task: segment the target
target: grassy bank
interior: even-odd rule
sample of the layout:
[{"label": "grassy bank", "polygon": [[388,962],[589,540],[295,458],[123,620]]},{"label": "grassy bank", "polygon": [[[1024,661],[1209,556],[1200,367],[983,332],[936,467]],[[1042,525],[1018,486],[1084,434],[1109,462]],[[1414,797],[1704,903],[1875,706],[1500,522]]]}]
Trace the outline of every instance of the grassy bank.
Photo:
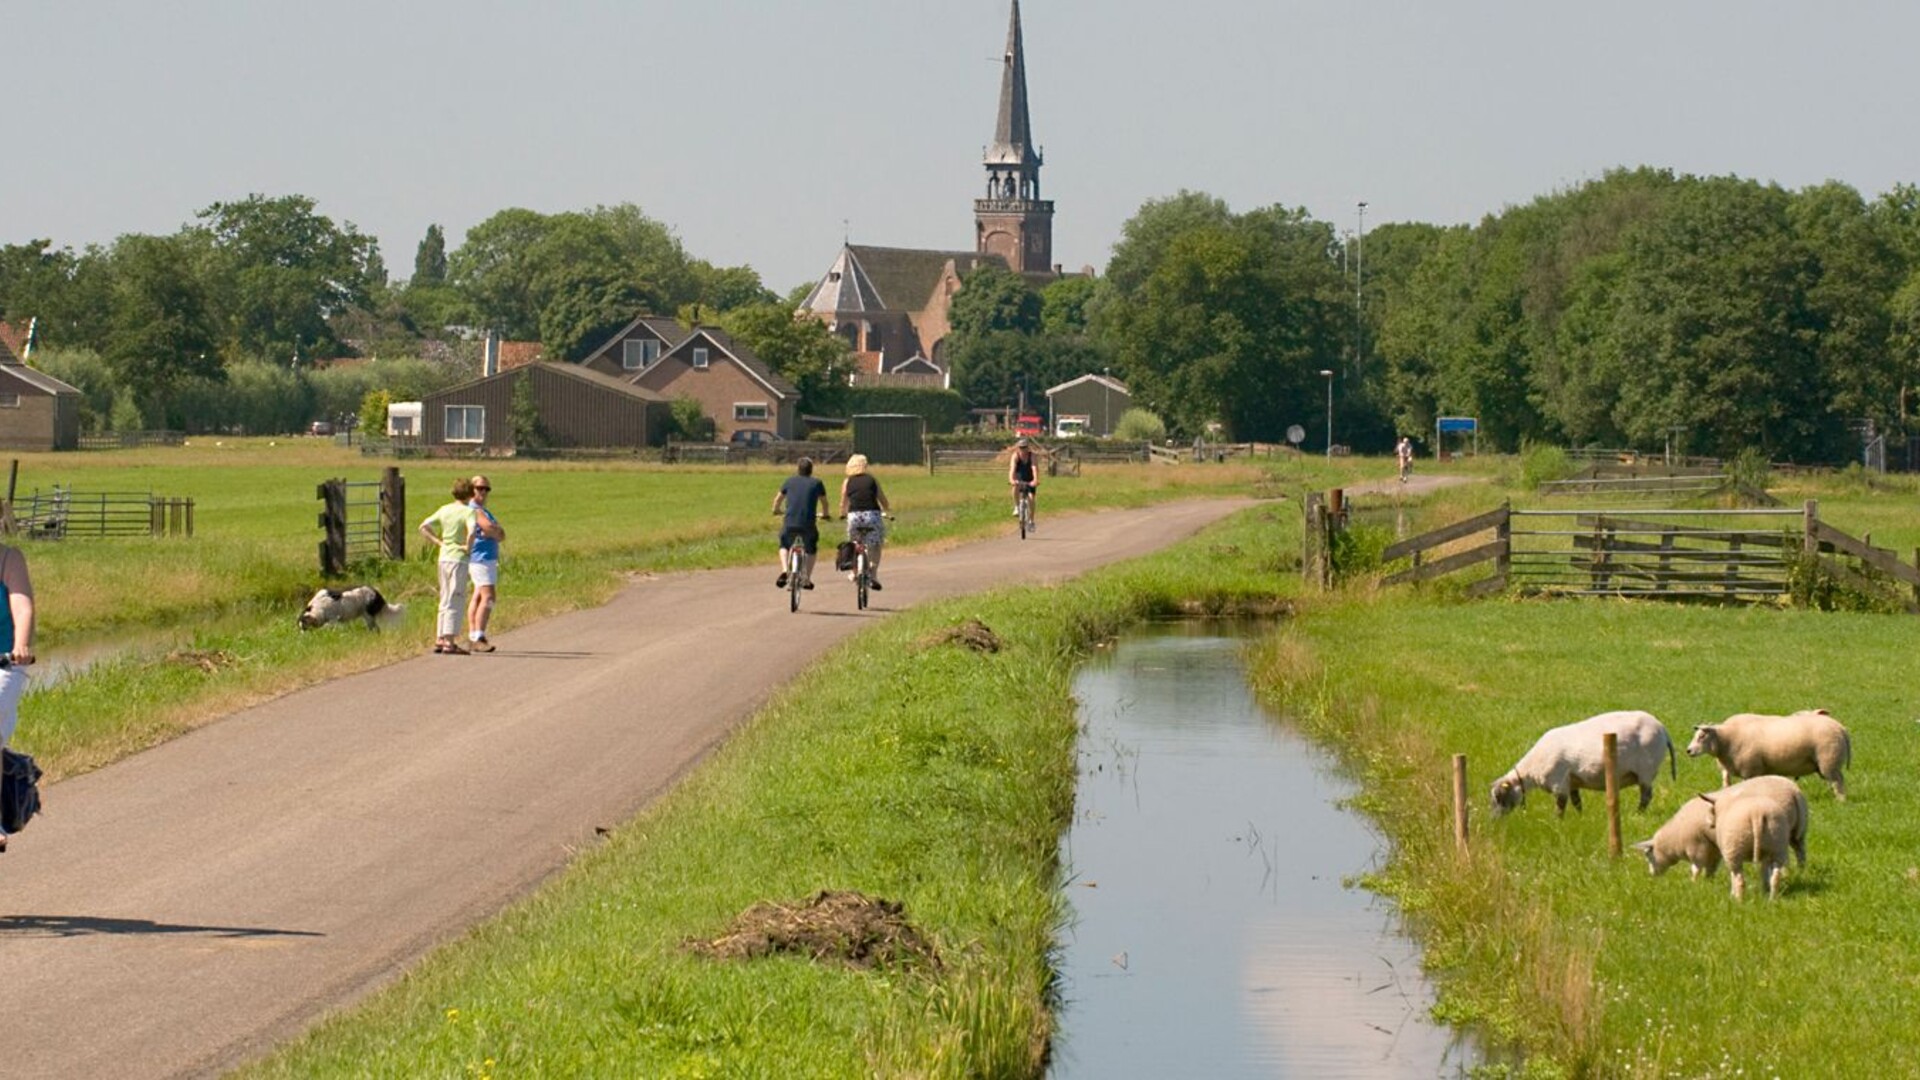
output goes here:
[{"label": "grassy bank", "polygon": [[[1082,649],[1146,615],[1270,603],[1288,584],[1275,536],[1298,526],[1290,506],[1247,512],[1172,551],[1057,588],[1012,590],[903,613],[847,643],[792,687],[677,789],[524,903],[428,960],[387,991],[243,1076],[288,1076],[1033,1076],[1049,1034],[1050,942],[1062,918],[1056,865],[1059,836],[1071,810],[1076,726],[1068,686]],[[940,960],[864,972],[786,955],[737,963],[691,956],[684,943],[718,936],[731,918],[758,901],[799,901],[822,889],[853,889],[902,903],[907,919],[933,942]],[[991,654],[936,639],[964,618],[982,620],[1001,642]]]},{"label": "grassy bank", "polygon": [[[429,636],[434,604],[430,556],[410,533],[411,561],[369,565],[358,576],[410,608],[398,632],[374,636],[350,627],[303,635],[291,633],[294,617],[318,583],[315,485],[330,476],[372,480],[385,463],[315,440],[194,441],[185,447],[93,454],[21,455],[20,491],[62,484],[81,492],[146,491],[196,500],[194,538],[70,540],[29,547],[41,613],[40,652],[57,655],[63,644],[128,637],[145,644],[31,698],[17,739],[55,778],[70,776],[145,748],[251,702],[416,653]],[[496,630],[603,601],[632,573],[772,562],[776,522],[766,513],[786,467],[669,467],[622,463],[496,463],[480,465],[495,481],[493,505],[510,532]],[[906,548],[949,543],[1006,529],[1005,482],[994,473],[942,473],[900,468],[880,472],[900,516],[893,533]],[[1047,480],[1042,511],[1050,515],[1220,492],[1243,493],[1275,475],[1264,467],[1210,465],[1183,467],[1089,467],[1081,477]],[[407,462],[408,518],[423,518],[474,463]],[[1307,463],[1287,475],[1298,481],[1318,465]]]},{"label": "grassy bank", "polygon": [[[1303,718],[1363,775],[1363,804],[1394,840],[1396,854],[1377,883],[1415,917],[1450,1020],[1480,1024],[1533,1052],[1529,1075],[1675,1077],[1888,1075],[1891,1063],[1920,1057],[1920,1032],[1910,1021],[1920,943],[1919,799],[1910,780],[1920,767],[1907,669],[1920,639],[1920,619],[1896,616],[1575,601],[1454,603],[1359,589],[1311,604],[1262,647],[1255,676],[1279,708]],[[1608,709],[1642,708],[1662,718],[1683,748],[1692,727],[1742,711],[1780,712],[1825,706],[1852,729],[1855,755],[1843,804],[1816,778],[1801,781],[1813,808],[1808,861],[1776,903],[1730,901],[1724,869],[1713,882],[1690,882],[1684,867],[1654,879],[1638,854],[1608,858],[1601,799],[1556,821],[1550,797],[1535,794],[1524,808],[1501,820],[1488,814],[1488,788],[1546,729]],[[1627,841],[1647,838],[1687,797],[1720,786],[1713,763],[1680,756],[1678,783],[1663,776],[1649,811],[1623,813]],[[1449,756],[1468,755],[1474,833],[1470,857],[1457,857],[1451,837]],[[1887,502],[1825,485],[1807,489],[1829,515],[1892,521]]]}]

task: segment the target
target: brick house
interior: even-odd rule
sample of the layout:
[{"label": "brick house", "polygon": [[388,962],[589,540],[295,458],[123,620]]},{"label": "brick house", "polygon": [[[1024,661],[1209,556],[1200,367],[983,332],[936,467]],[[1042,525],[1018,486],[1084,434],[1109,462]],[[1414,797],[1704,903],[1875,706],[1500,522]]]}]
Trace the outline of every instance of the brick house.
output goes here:
[{"label": "brick house", "polygon": [[19,450],[69,450],[78,448],[82,391],[23,363],[5,339],[0,337],[0,449]]},{"label": "brick house", "polygon": [[643,315],[636,318],[592,353],[580,361],[581,366],[607,375],[629,380],[650,368],[663,356],[686,340],[692,333],[668,316]]},{"label": "brick house", "polygon": [[548,446],[558,448],[635,449],[664,443],[670,423],[670,407],[665,398],[620,379],[567,363],[536,362],[488,375],[422,397],[420,422],[423,445],[501,454],[516,449],[512,418],[514,391],[524,381],[530,385],[533,405]]},{"label": "brick house", "polygon": [[737,430],[767,431],[781,439],[795,438],[798,427],[799,390],[743,346],[715,327],[697,327],[629,380],[634,386],[669,400],[687,395],[699,401],[706,415],[714,419],[717,440],[727,442]]}]

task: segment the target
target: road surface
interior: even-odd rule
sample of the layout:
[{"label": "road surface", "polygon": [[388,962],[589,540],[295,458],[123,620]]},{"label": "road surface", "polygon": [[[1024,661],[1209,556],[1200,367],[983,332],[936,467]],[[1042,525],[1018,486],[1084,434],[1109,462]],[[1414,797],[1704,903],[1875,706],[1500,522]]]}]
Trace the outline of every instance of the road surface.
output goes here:
[{"label": "road surface", "polygon": [[[0,856],[0,1074],[43,1078],[210,1076],[263,1053],[399,974],[427,951],[519,898],[595,838],[595,826],[616,826],[658,796],[826,648],[892,609],[995,585],[1059,580],[1168,545],[1252,501],[1198,500],[1044,520],[1034,539],[998,538],[927,555],[888,554],[873,608],[859,614],[845,578],[825,572],[797,616],[775,588],[771,524],[766,565],[638,580],[607,604],[500,635],[495,655],[421,657],[307,689],[240,713],[122,762],[47,789],[47,811]],[[502,596],[513,603],[510,567]]]}]

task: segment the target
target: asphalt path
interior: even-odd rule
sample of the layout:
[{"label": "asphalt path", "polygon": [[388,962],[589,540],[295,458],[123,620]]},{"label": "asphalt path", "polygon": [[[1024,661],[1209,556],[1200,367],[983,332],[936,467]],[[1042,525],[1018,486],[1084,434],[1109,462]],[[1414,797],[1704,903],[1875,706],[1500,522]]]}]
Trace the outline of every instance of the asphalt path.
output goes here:
[{"label": "asphalt path", "polygon": [[[871,608],[859,613],[845,577],[822,571],[797,616],[773,585],[772,519],[765,566],[638,579],[607,604],[502,634],[492,655],[421,657],[326,683],[246,710],[122,762],[46,789],[46,810],[0,860],[0,1075],[50,1078],[212,1076],[263,1053],[394,978],[430,949],[502,909],[663,792],[828,647],[894,609],[998,585],[1052,582],[1169,545],[1252,501],[1214,498],[1049,519],[1024,543],[1011,535],[928,554],[888,553]],[[512,604],[511,564],[502,583],[503,603]],[[31,745],[31,705],[20,735]]]}]

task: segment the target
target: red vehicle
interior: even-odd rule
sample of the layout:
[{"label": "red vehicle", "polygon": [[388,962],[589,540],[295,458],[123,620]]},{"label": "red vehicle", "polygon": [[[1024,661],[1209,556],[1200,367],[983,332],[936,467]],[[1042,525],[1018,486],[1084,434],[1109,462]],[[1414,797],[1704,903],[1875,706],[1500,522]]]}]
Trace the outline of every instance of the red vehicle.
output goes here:
[{"label": "red vehicle", "polygon": [[1022,437],[1037,438],[1044,433],[1043,418],[1036,414],[1023,414],[1019,415],[1014,427],[1015,435]]}]

